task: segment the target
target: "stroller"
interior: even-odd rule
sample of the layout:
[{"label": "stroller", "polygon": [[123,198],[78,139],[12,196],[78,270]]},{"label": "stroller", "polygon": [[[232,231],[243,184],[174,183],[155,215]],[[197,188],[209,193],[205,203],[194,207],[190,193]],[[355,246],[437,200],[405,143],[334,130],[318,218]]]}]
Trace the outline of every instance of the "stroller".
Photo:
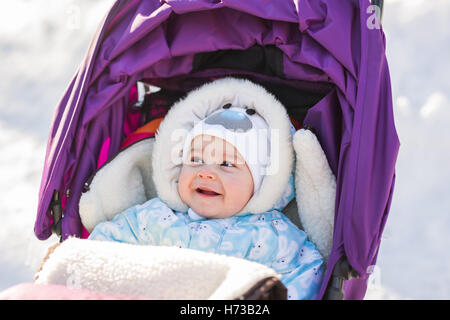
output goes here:
[{"label": "stroller", "polygon": [[[372,28],[368,22],[374,15],[373,4],[382,9],[382,1],[353,0],[339,1],[308,0],[265,2],[263,6],[257,1],[213,0],[179,1],[162,0],[117,0],[104,18],[92,41],[85,58],[58,105],[50,132],[40,190],[37,216],[34,232],[41,241],[56,232],[64,242],[68,237],[87,237],[79,215],[80,198],[97,170],[113,159],[130,139],[139,140],[139,128],[165,115],[172,104],[189,91],[212,80],[229,76],[248,79],[263,86],[283,103],[292,119],[302,126],[311,128],[317,136],[336,179],[336,192],[333,241],[320,294],[323,299],[362,299],[365,294],[370,268],[375,265],[383,230],[389,211],[395,179],[395,166],[399,145],[393,118],[389,72],[385,54],[385,39],[381,26]],[[154,93],[153,86],[161,89]]]}]

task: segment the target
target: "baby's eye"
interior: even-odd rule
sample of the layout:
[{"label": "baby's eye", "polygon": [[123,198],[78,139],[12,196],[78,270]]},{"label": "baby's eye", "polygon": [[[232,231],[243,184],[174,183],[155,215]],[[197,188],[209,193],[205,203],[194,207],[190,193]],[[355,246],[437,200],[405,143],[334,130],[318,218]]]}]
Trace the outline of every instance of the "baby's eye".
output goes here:
[{"label": "baby's eye", "polygon": [[197,157],[191,157],[190,162],[196,164],[202,164],[203,162],[201,158]]},{"label": "baby's eye", "polygon": [[226,161],[223,161],[221,165],[227,167],[234,167],[234,164],[231,163]]}]

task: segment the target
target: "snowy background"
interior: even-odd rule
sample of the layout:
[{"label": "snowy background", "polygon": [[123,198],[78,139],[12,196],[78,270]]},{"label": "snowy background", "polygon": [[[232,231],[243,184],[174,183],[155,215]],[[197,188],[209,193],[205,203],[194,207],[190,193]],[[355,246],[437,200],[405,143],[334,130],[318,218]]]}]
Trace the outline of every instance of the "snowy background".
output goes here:
[{"label": "snowy background", "polygon": [[[397,130],[402,145],[397,163],[397,182],[389,218],[386,225],[378,259],[366,298],[371,299],[450,299],[450,127],[450,0],[386,0],[383,25],[387,41],[387,54],[390,67]],[[33,232],[39,185],[42,172],[47,138],[55,107],[82,59],[95,29],[112,3],[112,0],[18,0],[12,1],[0,0],[1,7],[0,16],[0,197],[0,290],[21,282],[30,282],[48,246],[58,240],[54,237],[42,242],[36,239]]]}]

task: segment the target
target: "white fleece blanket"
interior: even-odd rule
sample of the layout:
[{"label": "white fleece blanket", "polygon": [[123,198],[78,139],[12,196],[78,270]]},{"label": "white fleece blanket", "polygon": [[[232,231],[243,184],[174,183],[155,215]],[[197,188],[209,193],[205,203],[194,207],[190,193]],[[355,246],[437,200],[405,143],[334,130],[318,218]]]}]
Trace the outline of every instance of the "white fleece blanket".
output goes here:
[{"label": "white fleece blanket", "polygon": [[36,284],[57,284],[79,289],[86,289],[97,292],[127,296],[154,299],[193,299],[221,299],[225,300],[238,298],[248,291],[259,281],[269,277],[279,277],[274,270],[260,264],[242,259],[188,249],[173,247],[140,246],[130,244],[69,238],[53,251],[37,276]]}]

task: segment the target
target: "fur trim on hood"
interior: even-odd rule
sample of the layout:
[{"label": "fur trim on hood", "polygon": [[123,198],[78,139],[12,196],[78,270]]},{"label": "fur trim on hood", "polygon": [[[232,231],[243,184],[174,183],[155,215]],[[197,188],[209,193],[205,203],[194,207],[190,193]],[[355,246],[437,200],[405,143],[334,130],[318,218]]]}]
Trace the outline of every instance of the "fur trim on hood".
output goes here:
[{"label": "fur trim on hood", "polygon": [[201,120],[228,103],[242,107],[246,106],[255,110],[268,124],[272,137],[270,151],[270,164],[269,174],[265,175],[260,188],[253,195],[247,204],[239,213],[251,212],[255,214],[269,211],[283,194],[288,184],[293,167],[294,155],[289,117],[285,108],[276,98],[262,87],[248,80],[229,78],[225,78],[208,83],[195,90],[191,91],[184,99],[174,104],[165,117],[157,132],[152,157],[153,179],[158,196],[173,210],[186,212],[189,208],[181,199],[178,192],[178,179],[182,165],[182,156],[184,141],[188,132]]}]

